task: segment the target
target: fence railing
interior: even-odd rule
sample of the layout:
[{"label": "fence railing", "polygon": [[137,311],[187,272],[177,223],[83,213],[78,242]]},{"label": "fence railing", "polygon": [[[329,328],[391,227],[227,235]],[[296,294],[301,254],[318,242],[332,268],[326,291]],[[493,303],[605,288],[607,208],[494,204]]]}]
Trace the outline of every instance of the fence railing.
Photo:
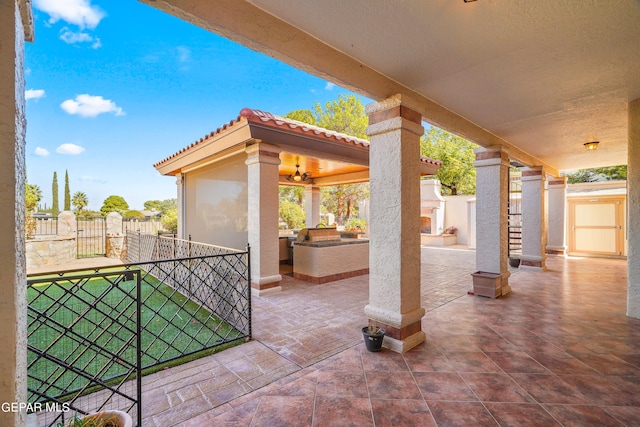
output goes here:
[{"label": "fence railing", "polygon": [[[29,308],[28,371],[29,403],[66,402],[74,412],[86,413],[104,408],[125,410],[136,415],[140,426],[139,407],[145,403],[114,386],[131,388],[142,374],[128,371],[134,353],[138,358],[135,367],[145,373],[192,358],[226,344],[251,338],[251,316],[249,250],[240,251],[189,242],[190,246],[183,241],[138,233],[128,233],[129,254],[132,246],[141,248],[135,261],[115,271],[96,269],[90,273],[64,272],[55,277],[30,277],[28,281]],[[54,425],[72,413],[39,413],[40,425]],[[136,341],[140,342],[138,350],[132,350],[123,344]],[[182,256],[182,248],[190,250],[193,256]],[[210,252],[196,255],[197,251]]]},{"label": "fence railing", "polygon": [[134,232],[138,231],[142,233],[153,234],[157,234],[163,231],[164,227],[161,221],[157,220],[146,220],[142,221],[138,220],[123,219],[122,222],[123,233],[125,234],[128,232]]},{"label": "fence railing", "polygon": [[38,236],[57,235],[58,229],[58,217],[41,216],[33,215],[31,217],[33,226],[32,224],[33,229],[32,236]]}]

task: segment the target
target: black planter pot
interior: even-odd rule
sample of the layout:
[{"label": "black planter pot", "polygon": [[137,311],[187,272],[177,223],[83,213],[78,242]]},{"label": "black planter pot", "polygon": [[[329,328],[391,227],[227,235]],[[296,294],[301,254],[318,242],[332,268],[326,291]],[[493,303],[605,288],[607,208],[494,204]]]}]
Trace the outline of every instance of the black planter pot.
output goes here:
[{"label": "black planter pot", "polygon": [[374,333],[370,332],[370,328],[365,326],[362,330],[363,335],[367,350],[371,352],[377,352],[381,350],[384,336],[385,332],[386,332],[384,328],[374,327]]},{"label": "black planter pot", "polygon": [[520,257],[516,256],[510,256],[508,260],[509,260],[509,265],[514,268],[518,268],[520,265]]}]

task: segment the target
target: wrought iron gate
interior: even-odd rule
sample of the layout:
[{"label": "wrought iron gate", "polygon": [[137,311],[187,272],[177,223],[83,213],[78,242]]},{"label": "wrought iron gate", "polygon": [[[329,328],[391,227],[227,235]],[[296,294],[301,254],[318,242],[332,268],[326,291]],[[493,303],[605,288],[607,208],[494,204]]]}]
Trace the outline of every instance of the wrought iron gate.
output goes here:
[{"label": "wrought iron gate", "polygon": [[101,257],[106,255],[106,223],[105,218],[101,217],[96,218],[85,218],[77,220],[77,258]]}]

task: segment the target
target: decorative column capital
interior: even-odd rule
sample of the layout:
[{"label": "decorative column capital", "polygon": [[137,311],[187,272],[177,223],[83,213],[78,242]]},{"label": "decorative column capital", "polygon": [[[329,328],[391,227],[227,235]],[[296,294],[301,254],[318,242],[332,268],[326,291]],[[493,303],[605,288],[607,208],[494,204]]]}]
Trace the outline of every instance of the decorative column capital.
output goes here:
[{"label": "decorative column capital", "polygon": [[534,167],[526,167],[522,169],[521,181],[544,181],[546,177],[545,176],[543,167],[539,166]]},{"label": "decorative column capital", "polygon": [[498,146],[482,147],[474,149],[476,160],[474,163],[475,167],[493,166],[503,164],[501,165],[508,166],[509,164],[509,156],[508,152],[504,147],[497,145]]},{"label": "decorative column capital", "polygon": [[382,101],[369,104],[366,107],[366,112],[369,117],[369,125],[367,128],[367,135],[372,136],[385,133],[390,131],[402,129],[407,130],[421,136],[425,133],[422,124],[422,115],[418,111],[418,105],[407,97],[397,94]]},{"label": "decorative column capital", "polygon": [[247,154],[247,159],[245,162],[246,165],[250,165],[258,163],[265,163],[277,165],[281,163],[279,156],[281,150],[280,147],[271,144],[260,142],[255,142],[255,143],[246,147],[245,151]]},{"label": "decorative column capital", "polygon": [[558,188],[558,189],[567,187],[567,179],[566,175],[561,177],[553,177],[549,179],[548,184],[549,188]]},{"label": "decorative column capital", "polygon": [[176,185],[180,186],[181,184],[182,186],[184,175],[182,173],[178,173],[175,175],[176,179]]}]

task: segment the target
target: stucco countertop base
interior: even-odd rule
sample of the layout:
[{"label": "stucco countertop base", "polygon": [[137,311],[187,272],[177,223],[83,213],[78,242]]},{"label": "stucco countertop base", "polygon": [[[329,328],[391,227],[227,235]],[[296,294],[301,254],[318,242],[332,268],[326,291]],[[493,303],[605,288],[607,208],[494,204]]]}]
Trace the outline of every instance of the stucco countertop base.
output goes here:
[{"label": "stucco countertop base", "polygon": [[369,241],[365,239],[344,239],[337,241],[303,242],[294,244],[293,251],[293,272],[295,278],[319,284],[369,273]]}]

